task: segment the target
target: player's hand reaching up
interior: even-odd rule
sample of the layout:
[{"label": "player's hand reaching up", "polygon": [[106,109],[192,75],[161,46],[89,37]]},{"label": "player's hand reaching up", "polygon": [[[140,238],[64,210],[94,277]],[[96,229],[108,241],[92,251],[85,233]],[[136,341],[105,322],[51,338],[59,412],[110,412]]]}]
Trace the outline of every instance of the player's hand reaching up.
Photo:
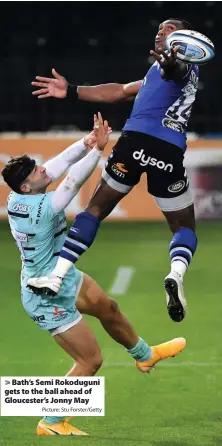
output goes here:
[{"label": "player's hand reaching up", "polygon": [[107,121],[105,120],[103,124],[102,114],[99,111],[98,116],[95,113],[94,118],[94,127],[92,132],[84,138],[84,143],[86,147],[92,149],[96,144],[99,149],[99,150],[103,150],[107,142],[108,142],[109,136],[112,132],[112,128],[110,127],[109,126]]},{"label": "player's hand reaching up", "polygon": [[52,71],[52,76],[53,74],[54,78],[50,78],[38,76],[36,76],[36,81],[32,82],[33,87],[34,86],[39,88],[31,93],[34,95],[38,97],[40,99],[52,97],[60,98],[65,98],[67,95],[68,83],[66,79],[58,73],[57,73],[55,69],[53,67]]},{"label": "player's hand reaching up", "polygon": [[103,120],[102,116],[100,112],[98,112],[98,117],[95,113],[94,116],[94,131],[96,139],[96,145],[99,150],[104,150],[105,147],[109,139],[109,135],[112,131],[112,129],[110,128],[107,120],[103,121]]},{"label": "player's hand reaching up", "polygon": [[167,52],[161,51],[160,54],[159,54],[153,50],[150,51],[150,53],[158,62],[163,69],[165,68],[169,69],[174,67],[176,65],[177,59],[176,60],[177,51],[179,50],[180,46],[175,46],[175,48],[171,48],[170,54],[165,53]]},{"label": "player's hand reaching up", "polygon": [[85,146],[89,149],[92,149],[95,145],[97,146],[99,150],[104,150],[105,147],[109,139],[109,136],[111,132],[112,134],[112,129],[113,128],[109,127],[108,121],[104,121],[100,112],[98,112],[98,116],[94,114],[94,123],[93,130],[89,135],[85,136],[84,141]]}]

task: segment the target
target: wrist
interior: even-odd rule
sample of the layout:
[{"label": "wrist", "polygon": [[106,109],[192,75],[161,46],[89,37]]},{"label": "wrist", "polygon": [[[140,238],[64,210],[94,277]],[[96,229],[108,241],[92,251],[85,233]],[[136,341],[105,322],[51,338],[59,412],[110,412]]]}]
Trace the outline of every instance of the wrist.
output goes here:
[{"label": "wrist", "polygon": [[77,99],[76,98],[78,99],[78,87],[79,86],[68,83],[67,91],[67,95],[65,95],[69,98],[70,97]]},{"label": "wrist", "polygon": [[100,154],[102,154],[104,150],[104,146],[103,148],[98,147],[97,143],[94,147]]},{"label": "wrist", "polygon": [[85,147],[86,148],[88,149],[88,141],[87,137],[83,137],[80,141],[81,143],[82,141],[82,143]]}]

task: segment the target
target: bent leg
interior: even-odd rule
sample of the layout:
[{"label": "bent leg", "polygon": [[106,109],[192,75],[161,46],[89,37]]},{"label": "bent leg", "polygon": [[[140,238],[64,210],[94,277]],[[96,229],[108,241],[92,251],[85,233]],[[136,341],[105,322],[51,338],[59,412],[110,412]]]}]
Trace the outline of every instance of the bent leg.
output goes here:
[{"label": "bent leg", "polygon": [[57,343],[75,360],[75,364],[73,368],[68,372],[67,376],[93,376],[98,370],[102,364],[102,360],[100,348],[93,334],[83,319],[81,319],[78,323],[66,331],[55,335],[54,338]]},{"label": "bent leg", "polygon": [[76,306],[81,313],[87,314],[97,318],[100,322],[106,331],[115,341],[124,346],[134,359],[141,361],[145,361],[151,356],[151,349],[142,338],[139,337],[134,329],[127,319],[120,310],[116,301],[108,297],[96,281],[89,276],[85,274],[84,275],[83,283],[77,300]]},{"label": "bent leg", "polygon": [[135,346],[139,339],[139,338],[135,331],[125,316],[121,312],[116,301],[113,299],[108,297],[101,287],[97,283],[97,282],[88,275],[84,274],[83,282],[77,301],[76,306],[81,313],[90,315],[99,319],[102,325],[109,335],[117,342],[121,344],[126,348],[129,349]]}]

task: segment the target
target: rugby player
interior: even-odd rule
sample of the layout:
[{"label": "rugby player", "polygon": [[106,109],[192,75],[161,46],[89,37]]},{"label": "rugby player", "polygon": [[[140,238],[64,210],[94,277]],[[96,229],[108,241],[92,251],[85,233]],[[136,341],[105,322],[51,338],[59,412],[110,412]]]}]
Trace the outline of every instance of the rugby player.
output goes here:
[{"label": "rugby player", "polygon": [[[176,60],[177,47],[168,54],[165,51],[165,40],[168,35],[179,29],[192,29],[190,24],[180,19],[169,19],[160,24],[155,41],[155,50],[149,51],[156,61],[142,80],[126,84],[107,84],[95,86],[70,86],[67,81],[53,69],[54,79],[37,76],[33,85],[40,88],[32,93],[40,98],[54,97],[63,98],[73,90],[80,100],[99,102],[112,102],[136,98],[131,114],[124,127],[121,135],[110,156],[102,174],[102,178],[85,211],[77,215],[64,244],[56,267],[50,276],[30,281],[33,286],[46,289],[54,295],[59,291],[62,281],[69,269],[92,244],[101,221],[108,216],[120,200],[138,183],[143,172],[147,172],[148,182],[148,191],[153,197],[165,216],[173,235],[170,245],[171,272],[164,279],[168,313],[172,320],[179,322],[184,319],[186,312],[186,300],[183,289],[183,278],[197,247],[197,238],[195,232],[194,204],[186,172],[183,164],[184,154],[186,150],[186,130],[198,84],[198,67]],[[70,241],[70,236],[75,232],[75,238]],[[81,248],[75,243],[81,241]]]},{"label": "rugby player", "polygon": [[[159,360],[174,356],[184,349],[186,342],[184,338],[177,338],[160,345],[151,347],[141,338],[137,334],[126,318],[120,311],[116,302],[107,296],[95,280],[78,270],[73,266],[69,271],[56,298],[44,294],[40,296],[29,289],[27,285],[28,279],[37,275],[47,275],[55,266],[57,257],[63,245],[67,228],[64,210],[96,167],[106,144],[108,140],[109,127],[107,121],[103,122],[101,115],[94,117],[95,123],[95,130],[83,139],[73,144],[60,154],[47,162],[42,166],[37,165],[34,160],[25,155],[11,159],[2,171],[3,178],[12,190],[8,199],[8,217],[12,234],[21,253],[22,267],[21,277],[22,303],[27,313],[40,328],[51,333],[57,343],[75,360],[75,364],[66,376],[92,376],[101,368],[102,360],[100,348],[93,334],[80,314],[87,314],[98,318],[107,333],[117,342],[124,346],[131,356],[135,359],[137,368],[143,372],[148,372]],[[37,425],[37,435],[86,435],[86,433],[72,426],[68,421],[66,417],[46,416]],[[46,192],[47,187],[70,168],[69,172],[54,192]],[[69,240],[74,241],[75,231],[70,231]],[[83,245],[79,242],[75,242],[79,248]],[[87,147],[92,149],[86,156]]]}]

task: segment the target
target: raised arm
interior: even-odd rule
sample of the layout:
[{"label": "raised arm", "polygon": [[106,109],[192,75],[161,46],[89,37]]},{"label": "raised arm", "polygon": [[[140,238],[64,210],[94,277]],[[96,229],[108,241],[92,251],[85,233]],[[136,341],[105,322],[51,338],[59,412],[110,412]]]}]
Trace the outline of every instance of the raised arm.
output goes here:
[{"label": "raised arm", "polygon": [[52,178],[52,182],[56,181],[59,178],[68,170],[70,166],[78,161],[87,154],[87,146],[85,143],[85,138],[80,139],[82,140],[76,142],[72,144],[62,152],[53,158],[47,161],[44,165],[47,175]]},{"label": "raised arm", "polygon": [[169,81],[167,80],[172,80],[176,82],[180,82],[182,78],[184,78],[188,72],[190,68],[190,65],[179,60],[177,60],[176,55],[180,47],[176,45],[176,47],[171,49],[170,53],[168,54],[164,51],[163,51],[159,54],[157,53],[153,50],[150,51],[150,54],[157,60],[161,67],[161,76],[164,80]]},{"label": "raised arm", "polygon": [[82,159],[72,166],[68,174],[65,178],[60,184],[55,191],[52,197],[52,207],[55,214],[59,213],[60,211],[65,209],[71,201],[77,194],[82,186],[87,180],[95,169],[100,159],[104,149],[108,141],[110,133],[107,120],[103,122],[102,117],[100,113],[98,113],[98,119],[95,114],[94,121],[95,123],[94,130],[96,137],[96,144],[94,148]]},{"label": "raised arm", "polygon": [[68,95],[72,90],[74,88],[80,100],[88,101],[93,102],[101,102],[110,103],[127,100],[134,99],[138,92],[142,84],[141,80],[125,84],[111,83],[94,86],[81,86],[75,87],[69,86],[68,91]]},{"label": "raised arm", "polygon": [[[87,149],[91,149],[95,146],[97,139],[94,128],[93,131],[80,140],[72,144],[66,149],[55,157],[47,161],[44,165],[47,175],[52,178],[52,182],[56,181],[59,178],[74,164],[76,163],[86,155]],[[112,133],[112,128],[108,127],[108,134]],[[95,119],[96,115],[94,115],[94,123],[96,118]]]},{"label": "raised arm", "polygon": [[34,86],[39,88],[31,94],[38,96],[39,99],[47,98],[49,97],[64,98],[67,96],[76,96],[81,100],[93,102],[103,102],[110,103],[114,102],[134,99],[138,92],[142,84],[142,80],[137,81],[126,84],[111,83],[94,86],[76,86],[68,83],[67,80],[53,69],[52,72],[54,78],[45,78],[47,77],[36,76],[36,81],[32,82],[33,87]]}]

